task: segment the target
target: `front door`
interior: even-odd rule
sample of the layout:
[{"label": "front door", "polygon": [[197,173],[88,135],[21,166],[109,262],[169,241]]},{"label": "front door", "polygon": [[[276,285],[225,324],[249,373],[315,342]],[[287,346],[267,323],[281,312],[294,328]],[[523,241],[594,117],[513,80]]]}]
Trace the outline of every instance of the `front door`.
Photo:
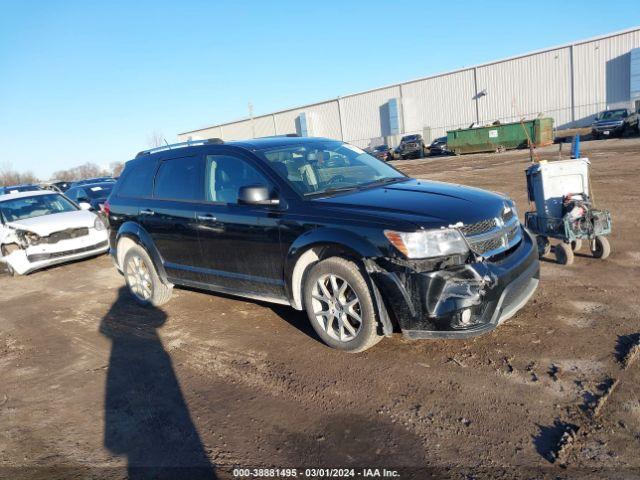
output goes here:
[{"label": "front door", "polygon": [[200,258],[196,208],[203,198],[202,174],[203,170],[202,159],[199,155],[162,160],[156,174],[153,198],[145,202],[145,206],[140,209],[139,213],[143,227],[150,235],[162,259],[168,277],[178,282],[182,280],[199,281],[198,265]]},{"label": "front door", "polygon": [[280,247],[279,230],[280,211],[278,207],[238,204],[238,191],[241,186],[265,185],[271,188],[273,184],[251,159],[234,152],[226,154],[206,155],[204,161],[205,195],[207,202],[200,207],[197,214],[202,261],[201,273],[205,282],[211,286],[237,293],[251,294],[276,298],[284,298],[283,257]]}]

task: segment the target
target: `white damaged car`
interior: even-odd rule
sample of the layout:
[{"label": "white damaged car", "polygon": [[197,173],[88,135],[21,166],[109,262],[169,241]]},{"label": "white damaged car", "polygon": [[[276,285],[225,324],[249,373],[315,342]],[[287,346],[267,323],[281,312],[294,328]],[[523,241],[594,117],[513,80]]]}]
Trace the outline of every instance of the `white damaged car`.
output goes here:
[{"label": "white damaged car", "polygon": [[14,193],[0,196],[0,262],[5,263],[11,273],[24,274],[56,264],[101,254],[108,250],[108,233],[104,222],[95,213],[82,209],[61,194],[45,190]]}]

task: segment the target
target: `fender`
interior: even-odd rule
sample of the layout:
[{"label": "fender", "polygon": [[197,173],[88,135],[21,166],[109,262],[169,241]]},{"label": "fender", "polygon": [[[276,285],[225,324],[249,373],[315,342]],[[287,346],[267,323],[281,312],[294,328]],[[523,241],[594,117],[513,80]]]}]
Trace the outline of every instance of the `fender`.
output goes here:
[{"label": "fender", "polygon": [[162,258],[148,232],[137,223],[129,221],[122,224],[117,233],[112,251],[112,256],[117,259],[117,253],[116,251],[118,242],[123,238],[129,238],[146,250],[153,263],[160,278],[164,283],[169,283],[164,267]]},{"label": "fender", "polygon": [[291,244],[285,260],[285,285],[291,286],[291,279],[295,265],[301,254],[309,248],[315,245],[323,245],[332,244],[341,246],[363,258],[369,258],[382,256],[383,254],[374,244],[355,233],[347,230],[336,228],[317,228],[319,229],[310,230],[301,235]]},{"label": "fender", "polygon": [[[353,232],[336,228],[322,228],[309,231],[297,238],[290,247],[285,262],[285,286],[287,295],[292,306],[302,311],[303,307],[300,293],[302,278],[302,272],[294,272],[299,259],[304,255],[308,255],[314,246],[320,247],[333,245],[338,246],[360,258],[365,259],[383,256],[382,252],[374,244]],[[365,269],[366,278],[372,289],[372,295],[378,318],[381,323],[383,332],[387,336],[392,334],[393,327],[385,306],[375,284]],[[317,255],[312,254],[308,260],[311,264],[318,259]]]}]

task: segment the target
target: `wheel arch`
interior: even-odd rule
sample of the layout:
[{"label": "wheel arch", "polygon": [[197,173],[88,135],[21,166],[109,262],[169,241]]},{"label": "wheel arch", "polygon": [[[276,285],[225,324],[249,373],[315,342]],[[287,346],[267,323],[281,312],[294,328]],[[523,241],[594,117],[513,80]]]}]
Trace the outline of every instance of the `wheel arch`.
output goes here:
[{"label": "wheel arch", "polygon": [[119,229],[114,242],[115,248],[115,253],[114,258],[119,269],[122,270],[122,265],[124,257],[129,249],[135,245],[142,247],[147,253],[151,259],[158,275],[164,283],[169,283],[166,274],[161,256],[154,244],[148,232],[138,224],[134,222],[125,222]]},{"label": "wheel arch", "polygon": [[328,229],[318,231],[300,238],[290,246],[285,265],[285,283],[290,304],[294,309],[303,310],[304,306],[302,290],[304,285],[305,277],[311,266],[324,259],[334,256],[339,256],[353,261],[359,265],[365,278],[371,289],[377,316],[382,326],[383,332],[388,335],[392,333],[393,326],[377,287],[367,270],[367,259],[383,256],[382,252],[372,243],[351,232],[335,229]]}]

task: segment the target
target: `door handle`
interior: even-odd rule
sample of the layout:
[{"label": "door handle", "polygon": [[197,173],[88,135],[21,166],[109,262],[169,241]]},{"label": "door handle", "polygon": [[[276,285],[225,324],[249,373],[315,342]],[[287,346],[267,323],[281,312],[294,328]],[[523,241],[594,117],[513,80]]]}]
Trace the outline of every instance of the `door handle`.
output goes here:
[{"label": "door handle", "polygon": [[140,211],[141,216],[142,215],[153,215],[156,213],[153,210],[149,209],[144,209]]},{"label": "door handle", "polygon": [[200,215],[196,215],[197,220],[204,221],[214,222],[217,221],[217,218],[210,214],[204,214]]}]

